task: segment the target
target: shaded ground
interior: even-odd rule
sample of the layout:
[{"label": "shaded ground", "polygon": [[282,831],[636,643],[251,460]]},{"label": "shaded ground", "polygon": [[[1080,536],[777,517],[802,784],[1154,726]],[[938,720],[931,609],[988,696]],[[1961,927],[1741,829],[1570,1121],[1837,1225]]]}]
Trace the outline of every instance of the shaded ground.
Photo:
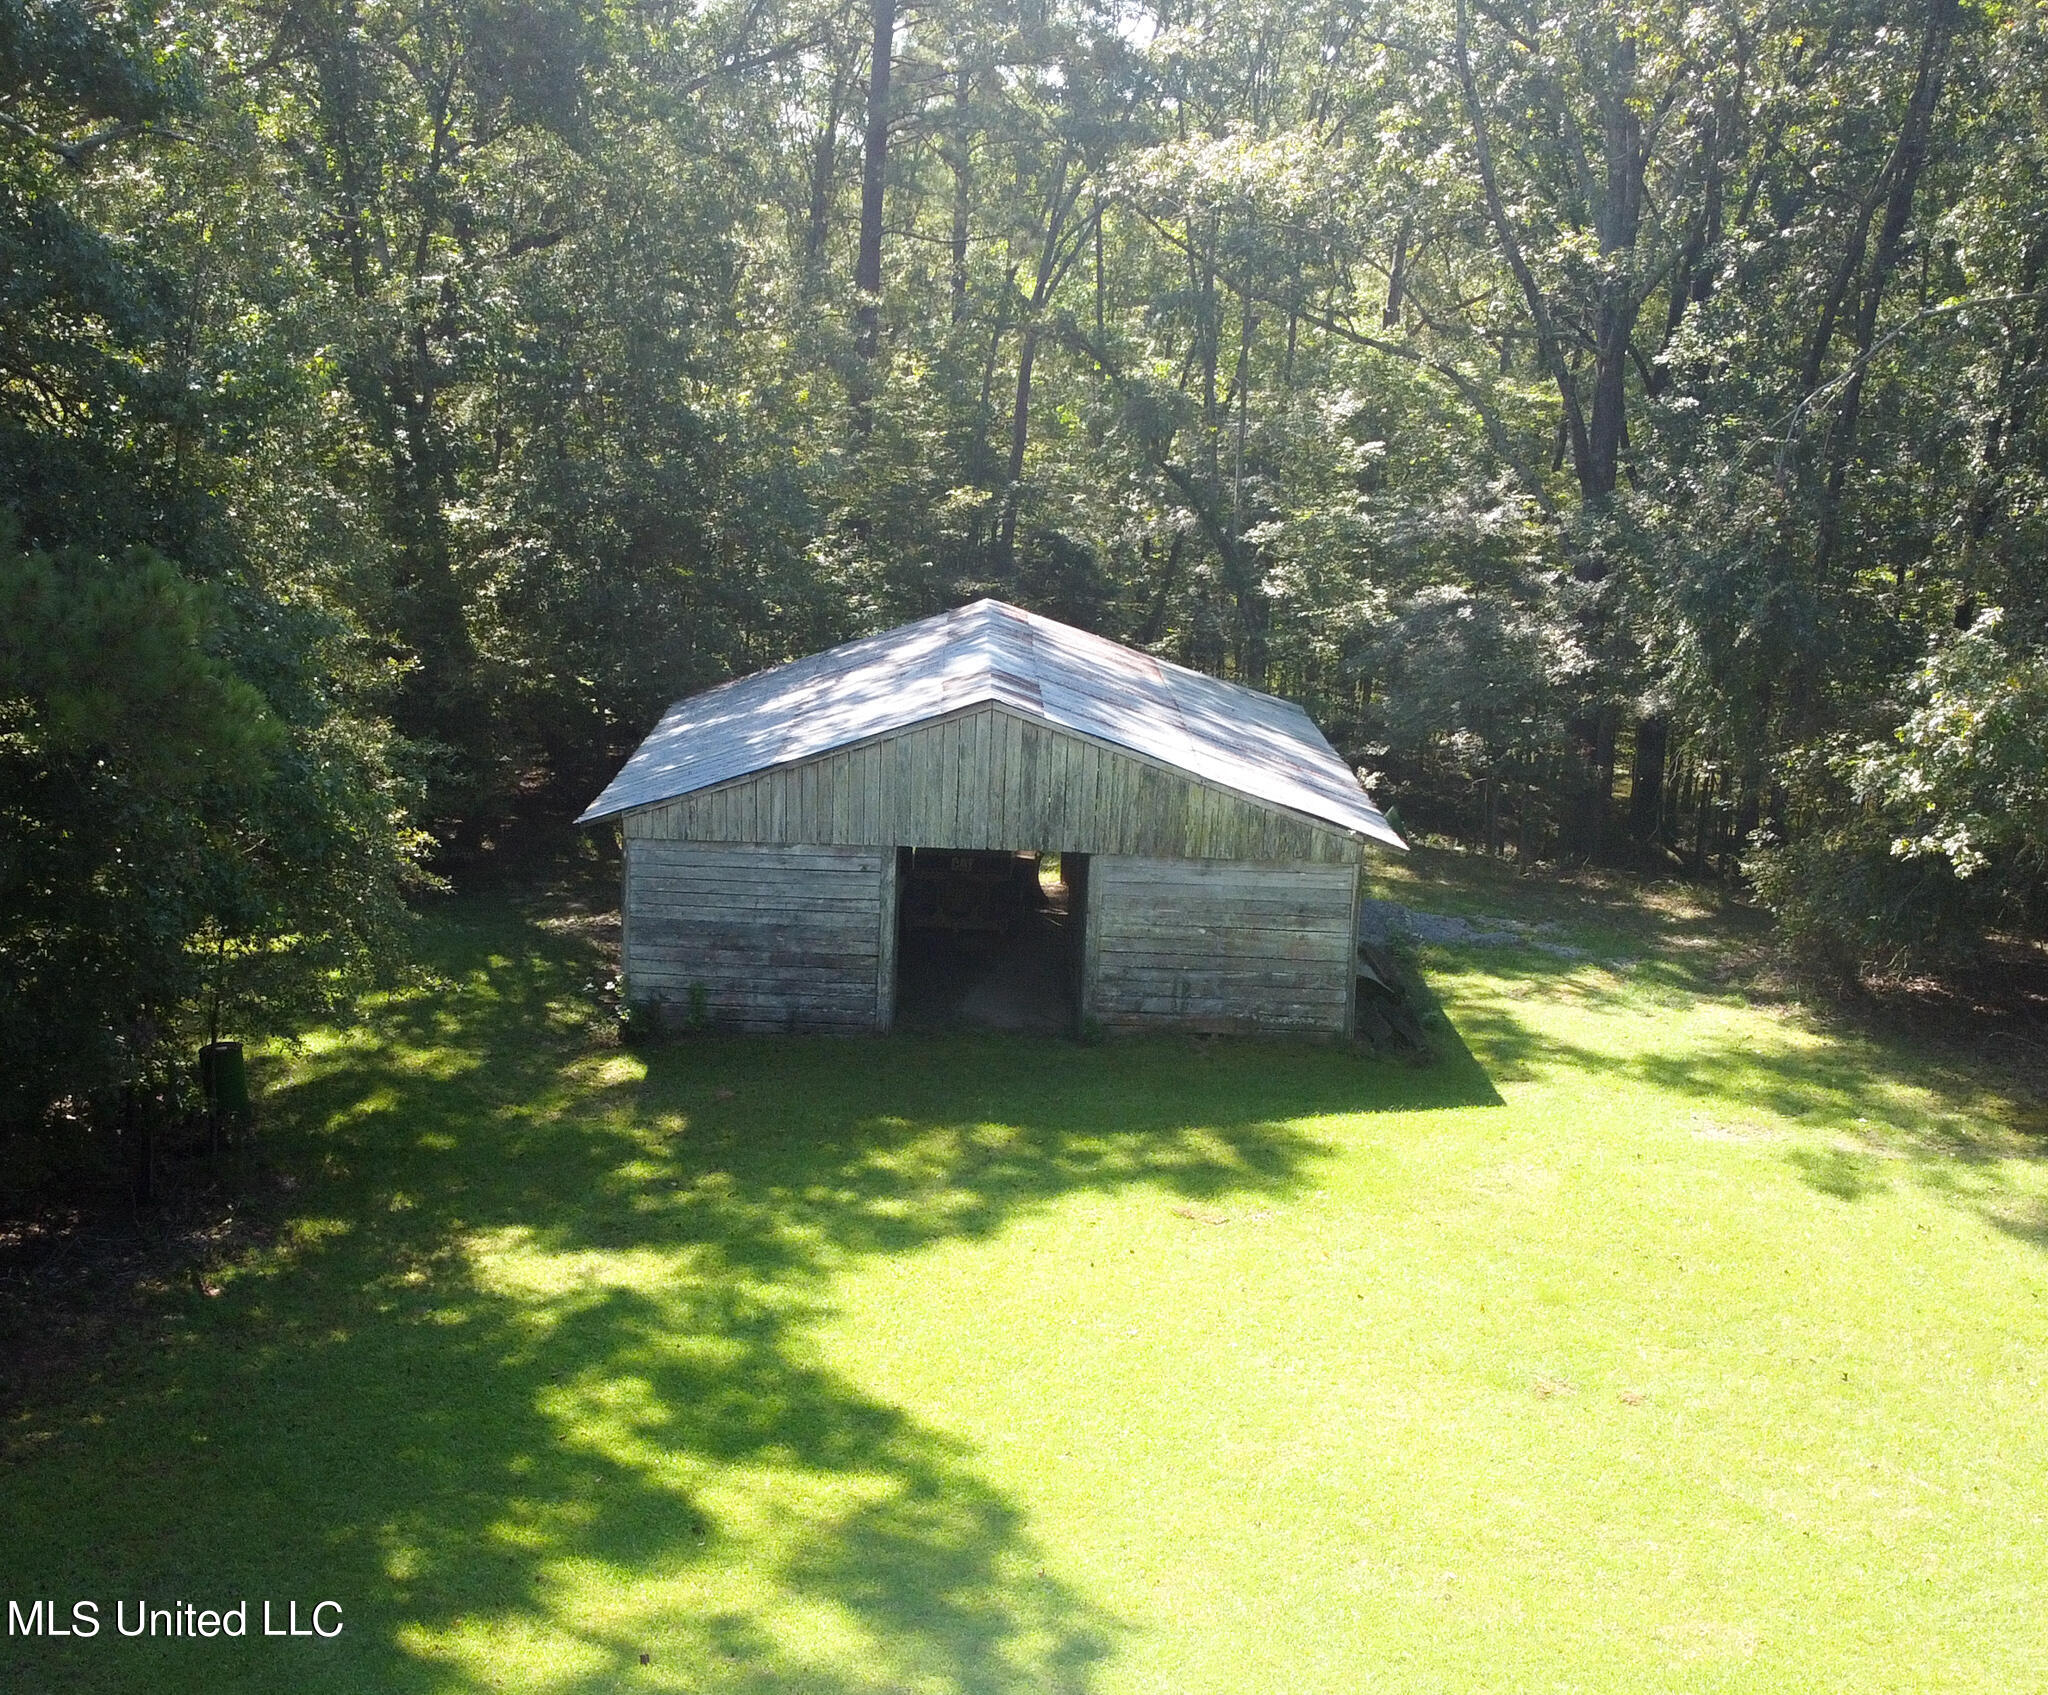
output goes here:
[{"label": "shaded ground", "polygon": [[[705,1038],[642,1051],[611,1045],[603,916],[457,902],[435,918],[437,981],[369,1005],[358,1023],[266,1061],[268,1155],[289,1178],[272,1242],[146,1300],[148,1350],[113,1339],[98,1374],[32,1392],[4,1427],[0,1591],[17,1596],[340,1598],[350,1627],[335,1643],[0,1642],[0,1689],[73,1690],[958,1692],[1313,1689],[2033,1688],[2048,1680],[2032,1606],[2048,1573],[2048,1453],[2037,1434],[2048,1346],[2048,1186],[2030,1107],[1943,1054],[1827,1027],[1754,989],[1740,922],[1673,898],[1514,911],[1588,956],[1422,943],[1419,956],[1461,1036],[1422,1071],[1323,1048],[1189,1040],[1103,1044],[975,1034],[865,1041]],[[1454,862],[1390,871],[1379,892],[1412,907],[1485,917],[1491,889]]]},{"label": "shaded ground", "polygon": [[1029,914],[1011,935],[961,939],[932,933],[906,935],[899,945],[898,1029],[927,1032],[972,1028],[1044,1035],[1071,1035],[1075,1027],[1071,941],[1066,912],[1050,908]]},{"label": "shaded ground", "polygon": [[[355,1028],[312,1041],[265,1100],[270,1158],[306,1176],[279,1241],[215,1283],[165,1291],[158,1352],[18,1410],[7,1431],[6,1518],[35,1527],[0,1554],[0,1588],[14,1594],[340,1596],[352,1626],[337,1644],[130,1644],[94,1658],[0,1637],[0,1688],[433,1689],[482,1687],[488,1662],[549,1690],[610,1690],[644,1650],[658,1655],[648,1688],[1078,1690],[1119,1633],[1115,1618],[1053,1577],[1017,1503],[979,1474],[966,1447],[823,1365],[811,1335],[848,1256],[913,1254],[941,1239],[981,1239],[1058,1198],[1151,1185],[1192,1202],[1291,1190],[1314,1143],[1294,1122],[1378,1101],[1374,1075],[1323,1054],[1219,1077],[1187,1073],[1183,1049],[1101,1051],[1001,1038],[869,1042],[709,1040],[631,1054],[605,1044],[603,1011],[586,993],[606,964],[583,919],[543,930],[486,905],[443,915],[440,985],[391,998]],[[1484,1098],[1485,1082],[1469,1061],[1395,1086],[1407,1103]],[[565,1572],[634,1572],[627,1590],[587,1592]]]}]

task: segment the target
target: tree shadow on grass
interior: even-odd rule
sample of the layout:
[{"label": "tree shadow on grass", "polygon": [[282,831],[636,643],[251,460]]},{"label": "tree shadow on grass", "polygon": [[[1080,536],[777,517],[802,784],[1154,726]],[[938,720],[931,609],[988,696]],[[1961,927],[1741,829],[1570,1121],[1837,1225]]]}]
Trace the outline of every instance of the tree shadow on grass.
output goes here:
[{"label": "tree shadow on grass", "polygon": [[[2048,1158],[2048,1117],[2041,1104],[1988,1084],[1946,1052],[1923,1050],[1896,1032],[1834,1031],[1805,1018],[1727,1021],[1697,1015],[1708,1002],[1729,992],[1702,953],[1641,958],[1624,971],[1597,961],[1566,963],[1522,950],[1438,950],[1439,981],[1450,986],[1457,1023],[1470,1039],[1484,1073],[1508,1084],[1582,1077],[1653,1087],[1696,1106],[1704,1118],[1741,1121],[1763,1114],[1835,1140],[1829,1146],[1787,1149],[1785,1162],[1807,1186],[1838,1201],[1855,1202],[1890,1191],[1893,1173],[1951,1197],[2010,1235],[2040,1239],[2011,1218],[2028,1203],[2011,1167]],[[1659,1025],[1655,1036],[1600,1045],[1561,1033],[1558,1020],[1531,1018],[1528,1008],[1540,1003],[1635,1019],[1690,1008],[1693,1015]]]},{"label": "tree shadow on grass", "polygon": [[722,1039],[637,1053],[604,1046],[585,985],[605,964],[586,940],[459,907],[440,923],[442,983],[371,1004],[356,1027],[308,1044],[265,1100],[273,1158],[306,1176],[274,1244],[220,1287],[167,1295],[170,1335],[158,1356],[32,1410],[12,1434],[0,1589],[12,1595],[197,1602],[340,1600],[348,1626],[335,1640],[0,1642],[0,1685],[12,1689],[406,1691],[526,1688],[576,1695],[612,1690],[1080,1692],[1128,1627],[1060,1576],[1018,1503],[979,1472],[973,1451],[835,1372],[817,1344],[837,1273],[863,1259],[986,1234],[1061,1197],[1147,1185],[1189,1199],[1292,1193],[1328,1147],[1311,1122],[1329,1114],[1455,1106],[1495,1096],[1467,1051],[1425,1071],[1368,1062],[1345,1050],[1172,1042],[1079,1046],[1004,1038],[856,1042]]}]

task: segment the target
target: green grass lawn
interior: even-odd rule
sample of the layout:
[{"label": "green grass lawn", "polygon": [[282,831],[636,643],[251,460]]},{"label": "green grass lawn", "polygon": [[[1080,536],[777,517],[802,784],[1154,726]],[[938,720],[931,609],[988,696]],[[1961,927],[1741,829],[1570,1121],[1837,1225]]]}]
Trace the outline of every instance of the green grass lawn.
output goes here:
[{"label": "green grass lawn", "polygon": [[[0,1640],[0,1688],[12,1691],[1060,1692],[2026,1690],[2048,1685],[2048,1170],[2027,1109],[1931,1054],[1842,1033],[1727,985],[1743,926],[1676,898],[1584,897],[1434,855],[1385,875],[1381,892],[1451,910],[1552,918],[1583,960],[1526,949],[1426,949],[1421,961],[1457,1032],[1428,1070],[1307,1047],[1165,1041],[1082,1046],[1025,1039],[711,1040],[642,1051],[607,1046],[584,986],[600,968],[580,931],[498,903],[450,903],[432,922],[441,985],[398,992],[266,1067],[270,1157],[299,1178],[276,1241],[204,1286],[166,1296],[166,1337],[35,1403],[10,1428],[0,1487],[0,1598],[98,1599],[110,1625],[92,1641]],[[347,1628],[334,1640],[122,1641],[110,1629],[114,1600],[340,1600]]]}]

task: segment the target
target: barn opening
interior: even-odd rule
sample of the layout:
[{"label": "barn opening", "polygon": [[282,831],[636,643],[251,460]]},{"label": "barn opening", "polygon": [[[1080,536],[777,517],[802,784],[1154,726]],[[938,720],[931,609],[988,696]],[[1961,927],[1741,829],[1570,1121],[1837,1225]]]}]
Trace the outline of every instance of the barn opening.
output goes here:
[{"label": "barn opening", "polygon": [[895,1022],[902,1029],[974,1027],[1043,1034],[1071,1034],[1078,1030],[1087,855],[899,848],[898,852]]}]

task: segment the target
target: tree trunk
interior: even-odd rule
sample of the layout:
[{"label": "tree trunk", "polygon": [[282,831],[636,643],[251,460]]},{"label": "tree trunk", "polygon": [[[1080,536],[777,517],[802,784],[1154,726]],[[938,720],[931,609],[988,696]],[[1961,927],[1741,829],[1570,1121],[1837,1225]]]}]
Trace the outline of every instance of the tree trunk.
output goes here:
[{"label": "tree trunk", "polygon": [[1469,17],[1466,0],[1457,0],[1455,11],[1454,61],[1472,132],[1474,151],[1484,203],[1505,261],[1520,290],[1537,333],[1539,358],[1558,388],[1574,467],[1582,488],[1588,485],[1591,452],[1588,428],[1577,388],[1549,303],[1523,251],[1499,186],[1486,113],[1471,66],[1469,46]]},{"label": "tree trunk", "polygon": [[1635,843],[1646,847],[1658,841],[1662,832],[1666,765],[1669,742],[1669,723],[1660,713],[1640,718],[1635,727],[1631,770],[1630,835]]},{"label": "tree trunk", "polygon": [[1625,39],[1616,46],[1603,98],[1601,191],[1594,210],[1602,257],[1609,261],[1600,290],[1595,329],[1595,371],[1586,460],[1580,471],[1582,495],[1591,504],[1604,504],[1616,490],[1620,449],[1626,440],[1626,378],[1641,299],[1631,265],[1619,261],[1636,250],[1643,204],[1646,166],[1640,115],[1632,99],[1637,69],[1635,47]]},{"label": "tree trunk", "polygon": [[1411,220],[1404,217],[1398,231],[1389,267],[1388,287],[1382,315],[1383,328],[1397,328],[1402,320],[1403,299],[1406,280],[1406,265],[1411,234]]},{"label": "tree trunk", "polygon": [[879,342],[884,187],[888,138],[889,99],[896,11],[895,0],[874,0],[874,28],[864,140],[861,212],[855,283],[858,296],[856,346],[862,359],[873,359]]},{"label": "tree trunk", "polygon": [[957,324],[966,317],[968,298],[967,262],[970,230],[971,190],[971,139],[969,129],[971,70],[964,62],[956,69],[950,152],[953,193],[950,251],[951,321]]},{"label": "tree trunk", "polygon": [[818,269],[829,230],[830,208],[836,168],[838,131],[843,114],[847,77],[846,67],[835,67],[825,115],[815,146],[804,252],[804,261],[807,277]]},{"label": "tree trunk", "polygon": [[1036,321],[1026,324],[1021,337],[1018,377],[1013,414],[1003,510],[998,541],[998,564],[1000,575],[1007,580],[1014,570],[1014,543],[1022,495],[1022,477],[1028,441],[1030,399],[1036,353],[1039,343],[1039,328]]},{"label": "tree trunk", "polygon": [[1878,313],[1899,253],[1928,151],[1929,133],[1945,78],[1948,51],[1956,20],[1959,0],[1930,0],[1915,86],[1888,169],[1891,177],[1884,218],[1867,276],[1858,295],[1852,329],[1855,359],[1842,393],[1835,426],[1830,435],[1830,460],[1815,555],[1816,578],[1825,582],[1839,543],[1842,501],[1857,430],[1868,355],[1874,345]]}]

